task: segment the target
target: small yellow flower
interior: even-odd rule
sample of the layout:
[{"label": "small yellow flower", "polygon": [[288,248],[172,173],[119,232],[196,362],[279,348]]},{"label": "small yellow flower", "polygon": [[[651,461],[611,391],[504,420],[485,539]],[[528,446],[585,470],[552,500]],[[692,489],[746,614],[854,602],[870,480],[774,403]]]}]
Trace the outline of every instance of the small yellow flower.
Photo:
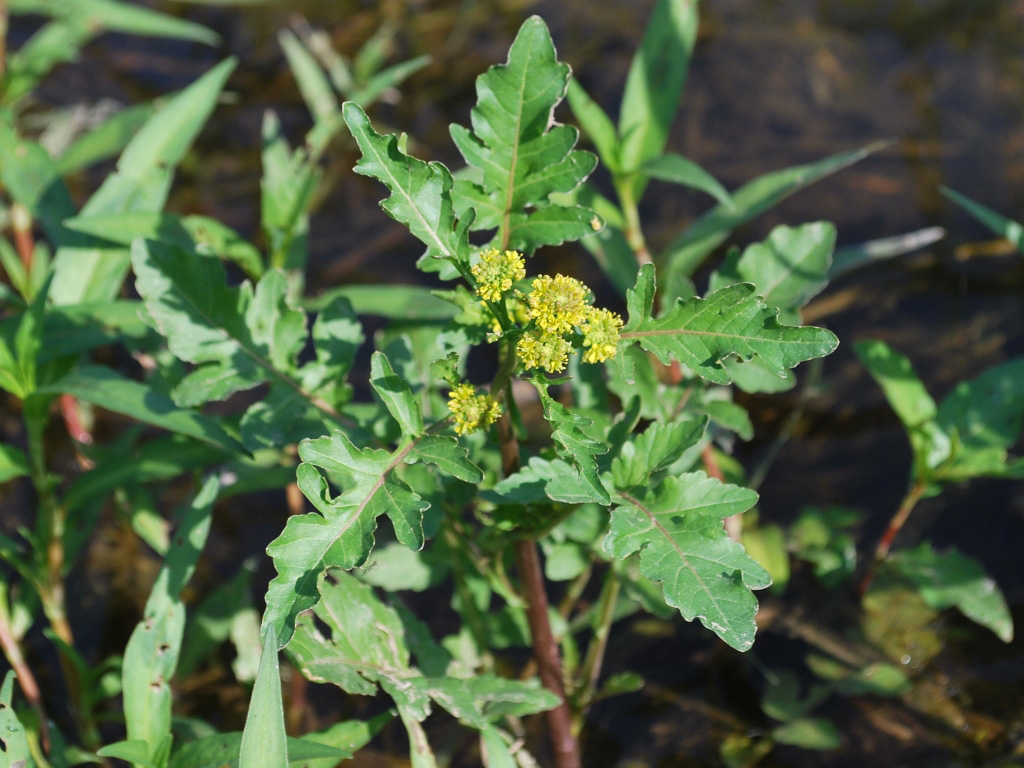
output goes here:
[{"label": "small yellow flower", "polygon": [[477,395],[475,387],[468,383],[461,383],[450,392],[448,406],[455,418],[455,430],[458,435],[465,435],[470,434],[480,428],[486,428],[495,422],[501,413],[501,406],[499,402],[490,396],[485,394]]},{"label": "small yellow flower", "polygon": [[504,293],[510,290],[515,282],[525,277],[525,263],[521,254],[515,251],[507,250],[503,252],[494,249],[490,249],[481,253],[480,261],[470,269],[477,282],[477,294],[484,300],[494,302],[499,301]]},{"label": "small yellow flower", "polygon": [[588,307],[587,296],[590,290],[583,283],[573,278],[559,274],[554,277],[547,275],[541,275],[534,281],[528,297],[530,316],[546,334],[562,334],[570,332],[574,326],[579,325],[584,321]]},{"label": "small yellow flower", "polygon": [[615,356],[619,340],[619,329],[623,324],[621,316],[606,309],[591,308],[581,327],[584,337],[583,344],[585,348],[583,360],[589,363],[603,362]]},{"label": "small yellow flower", "polygon": [[567,340],[556,334],[549,334],[532,331],[524,334],[517,344],[517,353],[527,369],[542,367],[550,373],[563,371],[568,361],[568,355],[572,350],[572,346]]}]

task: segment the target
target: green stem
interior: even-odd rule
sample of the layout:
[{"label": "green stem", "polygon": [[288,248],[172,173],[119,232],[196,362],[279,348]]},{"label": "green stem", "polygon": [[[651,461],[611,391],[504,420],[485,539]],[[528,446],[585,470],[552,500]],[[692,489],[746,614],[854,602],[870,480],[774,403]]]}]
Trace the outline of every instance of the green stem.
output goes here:
[{"label": "green stem", "polygon": [[581,675],[581,687],[577,699],[577,706],[574,715],[574,732],[578,733],[582,729],[584,715],[595,697],[612,624],[614,621],[615,609],[621,586],[619,573],[621,561],[615,561],[607,570],[598,605],[594,626],[594,635],[589,644]]},{"label": "green stem", "polygon": [[50,399],[36,396],[23,403],[31,477],[38,499],[37,536],[42,545],[42,552],[38,553],[41,574],[37,582],[37,588],[44,613],[55,635],[62,642],[57,644],[58,656],[67,689],[71,713],[83,745],[93,751],[100,747],[99,733],[91,721],[82,680],[75,662],[63,648],[75,648],[74,636],[66,612],[66,594],[64,577],[65,559],[64,541],[67,511],[57,502],[46,465],[44,436]]},{"label": "green stem", "polygon": [[626,225],[624,235],[635,255],[638,265],[642,266],[652,262],[652,258],[647,246],[642,230],[637,200],[635,198],[632,175],[615,179],[615,185],[624,216]]},{"label": "green stem", "polygon": [[479,651],[484,668],[489,671],[493,669],[493,657],[490,651],[486,621],[476,605],[466,579],[464,564],[464,549],[461,538],[452,525],[447,516],[442,523],[443,535],[450,551],[454,584],[463,607],[462,612]]}]

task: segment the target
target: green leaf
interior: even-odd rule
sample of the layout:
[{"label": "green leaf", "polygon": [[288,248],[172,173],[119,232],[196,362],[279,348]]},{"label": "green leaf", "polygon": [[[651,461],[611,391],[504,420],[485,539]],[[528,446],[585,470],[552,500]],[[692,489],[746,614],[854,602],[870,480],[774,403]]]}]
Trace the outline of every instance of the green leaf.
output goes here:
[{"label": "green leaf", "polygon": [[[227,59],[166,103],[139,131],[120,155],[115,173],[110,174],[81,210],[81,217],[127,212],[159,212],[165,203],[174,168],[179,164],[216,104],[221,91],[235,64],[234,59]],[[96,247],[87,240],[72,240],[57,252],[55,259],[56,274],[51,299],[57,304],[75,304],[90,301],[111,300],[117,297],[129,265],[129,254],[122,250]]]},{"label": "green leaf", "polygon": [[[670,129],[678,108],[696,38],[698,25],[698,3],[694,0],[658,0],[645,31],[643,40],[632,61],[623,93],[619,122],[619,134],[622,138],[621,162],[624,171],[635,171],[648,160],[661,154],[664,149]],[[643,181],[638,179],[636,183],[636,198],[640,197]]]},{"label": "green leaf", "polygon": [[977,561],[954,550],[944,553],[936,553],[928,542],[924,542],[914,549],[898,551],[893,557],[895,564],[917,587],[926,604],[937,610],[955,607],[973,621],[992,630],[1003,642],[1010,643],[1013,638],[1013,622],[1005,600],[998,586]]},{"label": "green leaf", "polygon": [[773,739],[778,743],[809,749],[827,751],[840,749],[841,743],[840,735],[835,725],[829,720],[822,718],[800,718],[773,728],[771,732]]},{"label": "green leaf", "polygon": [[3,746],[2,756],[4,768],[33,768],[35,763],[31,755],[24,727],[17,717],[12,703],[13,685],[16,676],[12,669],[7,671],[0,692],[0,742]]},{"label": "green leaf", "polygon": [[112,369],[100,366],[86,366],[75,370],[55,382],[36,390],[41,394],[70,394],[82,400],[114,412],[199,440],[229,453],[238,452],[242,447],[225,432],[217,421],[194,411],[178,408],[171,399],[151,389],[142,383],[122,378]]},{"label": "green leaf", "polygon": [[308,213],[321,173],[314,159],[309,157],[304,147],[292,151],[275,112],[268,110],[264,115],[262,134],[261,224],[269,244],[269,265],[288,270],[304,270],[307,261]]},{"label": "green leaf", "polygon": [[611,467],[615,488],[627,491],[639,485],[648,485],[651,475],[671,465],[687,450],[697,444],[703,436],[707,426],[707,419],[695,419],[691,418],[672,423],[654,422],[640,435],[622,446]]},{"label": "green leaf", "polygon": [[1024,254],[1024,226],[1017,222],[1009,219],[965,196],[947,187],[941,187],[940,191],[946,197],[962,207],[975,218],[996,234],[1004,238]]},{"label": "green leaf", "polygon": [[[578,488],[580,495],[605,505],[610,504],[610,497],[599,477],[596,456],[607,453],[609,447],[594,439],[583,430],[592,425],[592,420],[571,411],[549,396],[545,382],[536,383],[543,404],[545,418],[551,425],[553,429],[552,437],[559,455],[573,466],[578,475],[578,479],[569,475],[563,482],[571,482],[574,497]],[[560,495],[566,492],[559,492],[559,484],[555,484],[554,491]]]},{"label": "green leaf", "polygon": [[581,471],[575,466],[559,459],[548,460],[532,456],[527,464],[517,472],[501,480],[485,497],[498,503],[509,503],[518,505],[542,502],[548,500],[571,504],[594,502],[605,504],[610,500],[602,484],[595,485],[591,479],[586,479]]},{"label": "green leaf", "polygon": [[[241,731],[221,734],[215,734],[184,744],[173,756],[166,768],[238,768],[240,761],[239,755],[243,735]],[[352,758],[351,751],[330,745],[318,743],[307,738],[289,738],[287,740],[287,765],[291,768],[307,768],[315,761],[328,761],[328,768],[334,768],[340,760]],[[339,722],[336,726],[347,725]]]},{"label": "green leaf", "polygon": [[748,510],[757,501],[757,494],[748,489],[723,484],[701,473],[689,473],[667,478],[655,490],[649,490],[638,498],[622,492],[616,492],[610,530],[602,546],[607,553],[621,559],[639,550],[641,574],[662,584],[666,602],[679,609],[685,619],[699,618],[702,624],[738,650],[749,650],[754,640],[757,602],[750,590],[766,588],[771,582],[770,575],[727,536],[721,519]]},{"label": "green leaf", "polygon": [[391,414],[399,424],[403,435],[413,436],[422,434],[424,428],[422,416],[419,405],[413,395],[408,383],[396,374],[386,356],[382,352],[376,351],[371,358],[370,384],[380,397]]},{"label": "green leaf", "polygon": [[753,285],[741,283],[718,290],[704,298],[678,299],[668,312],[656,319],[651,317],[655,283],[653,264],[641,268],[636,287],[627,294],[629,321],[620,337],[627,341],[635,340],[665,364],[675,360],[689,367],[696,374],[714,383],[727,384],[732,378],[722,364],[724,358],[734,356],[746,360],[756,355],[772,374],[781,377],[789,369],[806,360],[827,355],[837,347],[839,341],[831,332],[820,328],[779,325],[778,310],[764,304]]},{"label": "green leaf", "polygon": [[[314,742],[352,753],[356,752],[372,740],[381,729],[394,718],[395,710],[388,710],[366,721],[353,720],[338,722],[321,731],[304,734],[303,740],[306,744]],[[336,760],[320,759],[311,759],[306,764],[306,768],[336,768]],[[290,744],[290,754],[293,749]]]},{"label": "green leaf", "polygon": [[404,285],[371,285],[351,285],[335,288],[305,302],[306,308],[314,310],[319,309],[340,297],[348,300],[357,314],[382,316],[391,319],[428,320],[447,320],[456,316],[459,311],[457,307],[434,296],[431,289],[418,286]]},{"label": "green leaf", "polygon": [[671,242],[661,259],[667,271],[665,281],[673,284],[675,275],[691,276],[707,256],[736,228],[774,206],[795,192],[887,146],[888,142],[879,142],[858,150],[838,154],[812,164],[791,167],[763,175],[746,184],[732,194],[732,206],[717,205],[699,218],[685,231]]},{"label": "green leaf", "polygon": [[114,0],[76,0],[69,4],[33,3],[32,12],[68,18],[77,25],[87,28],[95,35],[100,30],[140,35],[173,38],[215,45],[221,40],[218,35],[199,24],[154,11],[148,8]]},{"label": "green leaf", "polygon": [[[3,158],[0,168],[0,181],[13,199],[28,208],[34,218],[40,222],[48,238],[59,244],[65,235],[62,225],[64,219],[75,215],[75,207],[69,192],[59,176],[58,171],[47,151],[38,143],[18,136],[12,126],[0,122],[0,154]],[[24,295],[28,290],[21,290],[19,283],[27,289],[26,272],[19,259],[17,269],[23,276],[21,280],[15,280],[16,275],[8,268],[8,276]]]},{"label": "green leaf", "polygon": [[[57,65],[74,59],[81,48],[94,33],[84,24],[61,18],[45,25],[31,36],[16,52],[8,54],[7,71],[4,78],[2,99],[5,106],[16,107],[19,101],[34,90],[42,79]],[[58,4],[48,3],[51,9]],[[47,12],[44,6],[40,11]]]},{"label": "green leaf", "polygon": [[988,369],[974,379],[958,383],[951,393],[941,402],[935,415],[937,426],[946,434],[956,434],[959,442],[959,452],[945,472],[965,479],[973,474],[999,475],[1008,470],[1006,462],[1006,450],[1014,445],[1019,439],[1024,418],[1024,358],[1018,358]]},{"label": "green leaf", "polygon": [[[391,453],[381,450],[356,448],[340,430],[330,436],[301,442],[298,452],[303,461],[297,469],[298,487],[320,512],[290,517],[282,534],[267,547],[279,574],[269,585],[263,632],[273,626],[283,645],[289,641],[297,614],[316,604],[324,572],[329,567],[350,568],[363,564],[372,548],[377,516],[388,514],[399,540],[410,549],[419,550],[423,543],[422,513],[431,506],[398,478],[394,469],[411,458],[416,442],[410,442]],[[338,498],[329,496],[327,483],[317,466],[346,479],[346,489]]]},{"label": "green leaf", "polygon": [[138,240],[132,246],[132,256],[137,288],[158,331],[167,339],[170,350],[179,359],[200,365],[175,388],[174,397],[180,405],[192,405],[220,399],[268,380],[297,390],[300,386],[285,373],[293,370],[295,357],[306,342],[305,315],[288,305],[285,296],[287,289],[285,275],[276,271],[267,272],[254,289],[247,281],[238,288],[227,287],[223,267],[215,260],[196,256],[150,241]]},{"label": "green leaf", "polygon": [[235,262],[250,277],[258,280],[264,271],[262,258],[258,250],[232,229],[209,217],[195,215],[182,217],[174,214],[151,212],[132,212],[70,218],[63,223],[68,228],[127,247],[137,238],[159,241],[165,245],[175,246],[185,251],[192,251]]},{"label": "green leaf", "polygon": [[423,435],[416,441],[410,454],[410,458],[416,459],[436,466],[449,475],[468,483],[477,484],[483,481],[483,472],[469,458],[469,451],[453,437],[433,435]]},{"label": "green leaf", "polygon": [[260,664],[239,746],[239,768],[285,768],[289,763],[289,752],[286,734],[278,654],[279,642],[276,632],[272,629],[266,632]]},{"label": "green leaf", "polygon": [[576,79],[570,79],[566,95],[571,108],[584,131],[594,144],[605,167],[612,173],[618,173],[621,169],[619,158],[621,148],[615,126],[605,111],[586,92]]},{"label": "green leaf", "polygon": [[60,176],[67,176],[101,161],[117,155],[154,113],[155,106],[151,104],[141,104],[119,110],[79,137],[64,150],[57,160],[56,166]]},{"label": "green leaf", "polygon": [[123,665],[123,687],[124,709],[128,741],[146,743],[149,760],[158,765],[165,765],[170,746],[172,693],[170,682],[174,676],[185,626],[185,607],[180,595],[194,571],[211,526],[213,505],[219,492],[219,483],[216,478],[209,478],[184,513],[148,599],[142,620],[136,627],[125,650]]},{"label": "green leaf", "polygon": [[125,740],[104,746],[96,752],[101,757],[112,757],[146,768],[161,768],[161,764],[157,764],[152,757],[149,744],[141,740]]},{"label": "green leaf", "polygon": [[766,304],[785,310],[799,310],[827,284],[836,237],[835,226],[827,222],[817,222],[796,228],[776,226],[765,241],[748,246],[738,259],[727,256],[725,264],[712,275],[709,286],[712,291],[740,282],[753,283]]},{"label": "green leaf", "polygon": [[29,475],[29,467],[27,458],[22,451],[15,447],[4,444],[0,444],[0,483],[5,483],[12,479],[23,476]]},{"label": "green leaf", "polygon": [[137,446],[133,443],[118,446],[116,450],[99,456],[95,468],[77,477],[62,500],[62,505],[70,513],[81,509],[90,503],[100,501],[116,488],[128,485],[163,480],[181,475],[189,470],[224,462],[224,452],[200,442],[177,435],[172,435]]},{"label": "green leaf", "polygon": [[452,176],[444,166],[436,162],[427,163],[407,155],[399,149],[397,136],[382,136],[374,131],[364,111],[356,103],[346,102],[343,106],[344,118],[362,153],[362,157],[354,169],[357,173],[373,177],[384,183],[392,194],[380,204],[388,215],[407,226],[412,234],[426,245],[430,255],[459,263],[459,247],[455,231],[455,219],[451,202]]},{"label": "green leaf", "polygon": [[640,173],[648,177],[702,191],[716,199],[723,206],[732,207],[732,200],[727,191],[714,177],[695,162],[675,153],[668,153],[648,159],[640,168]]},{"label": "green leaf", "polygon": [[285,54],[304,101],[314,118],[315,124],[310,136],[314,139],[311,144],[313,154],[319,154],[332,135],[341,127],[340,107],[336,96],[326,75],[313,56],[293,32],[286,29],[278,32],[278,40]]},{"label": "green leaf", "polygon": [[479,182],[462,179],[455,182],[455,200],[460,214],[472,207],[477,208],[472,230],[498,229],[493,246],[531,252],[541,245],[555,245],[591,233],[593,214],[583,208],[552,205],[549,195],[575,190],[596,166],[596,157],[587,152],[573,150],[579,136],[575,127],[553,124],[553,108],[564,98],[570,75],[568,66],[558,62],[548,29],[537,15],[523,23],[510,49],[507,63],[493,66],[477,79],[477,104],[471,112],[472,130],[453,123],[450,135],[469,166],[479,172]]},{"label": "green leaf", "polygon": [[858,341],[854,346],[856,352],[861,361],[883,389],[887,399],[905,426],[909,429],[916,427],[935,418],[937,411],[935,403],[916,374],[909,359],[894,350],[882,341],[876,340]]},{"label": "green leaf", "polygon": [[[410,733],[413,751],[422,733],[409,725],[423,721],[430,713],[432,701],[474,729],[483,730],[494,720],[506,714],[529,714],[557,705],[557,697],[532,682],[506,680],[488,675],[465,679],[425,676],[412,665],[405,627],[398,612],[378,600],[370,587],[343,573],[335,573],[335,583],[325,582],[323,600],[313,609],[319,623],[307,614],[301,616],[294,637],[287,650],[289,657],[309,680],[334,683],[349,693],[373,696],[379,688],[392,697]],[[327,628],[327,634],[317,628],[317,622]]]}]

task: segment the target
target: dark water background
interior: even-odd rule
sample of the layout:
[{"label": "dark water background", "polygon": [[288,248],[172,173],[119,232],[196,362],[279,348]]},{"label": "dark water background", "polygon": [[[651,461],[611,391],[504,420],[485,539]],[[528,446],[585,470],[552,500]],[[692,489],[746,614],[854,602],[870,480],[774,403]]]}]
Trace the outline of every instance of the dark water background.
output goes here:
[{"label": "dark water background", "polygon": [[[823,394],[812,401],[761,488],[761,519],[787,524],[806,505],[842,504],[865,512],[859,540],[862,553],[872,546],[905,491],[911,454],[896,419],[851,352],[852,341],[880,337],[909,355],[937,400],[958,381],[1024,351],[1024,262],[938,194],[946,184],[1013,218],[1024,218],[1024,7],[1022,0],[705,0],[695,56],[669,148],[696,160],[731,189],[765,172],[891,138],[895,145],[802,192],[735,234],[730,243],[760,240],[773,226],[827,219],[837,223],[840,247],[932,226],[944,227],[948,237],[927,249],[841,278],[809,306],[808,318],[835,331],[844,344],[824,364]],[[393,61],[427,53],[434,62],[401,87],[399,101],[372,109],[374,120],[409,133],[414,153],[460,167],[446,126],[468,120],[475,76],[503,59],[518,26],[534,12],[547,20],[557,47],[588,91],[612,114],[653,2],[499,1],[357,3],[302,0],[234,9],[159,1],[153,7],[201,22],[224,36],[220,48],[108,35],[90,45],[80,63],[57,70],[39,94],[44,105],[111,98],[133,104],[182,87],[230,53],[241,60],[228,88],[237,96],[220,107],[177,179],[170,210],[211,214],[258,240],[259,128],[265,109],[277,110],[294,143],[301,140],[310,122],[275,36],[296,14],[330,32],[336,49],[349,55],[385,20],[398,26]],[[608,672],[636,668],[651,682],[644,692],[610,700],[595,707],[584,737],[592,766],[718,766],[717,746],[726,733],[761,733],[769,724],[755,706],[766,668],[799,668],[804,653],[828,641],[858,646],[856,610],[798,573],[788,593],[762,600],[769,623],[751,653],[742,658],[680,620],[658,630],[643,621],[624,627],[610,648]],[[1007,645],[952,615],[940,625],[944,652],[915,668],[922,700],[832,699],[817,713],[834,719],[844,737],[838,754],[778,748],[762,766],[995,766],[1024,753],[1024,643]],[[348,171],[356,159],[349,142],[338,141],[325,161],[334,186],[312,220],[310,291],[350,282],[415,281],[416,243],[376,207],[383,188]],[[1020,483],[978,482],[920,503],[896,547],[928,539],[938,547],[952,545],[981,560],[998,581],[1024,627],[1024,491]],[[247,500],[219,514],[208,583],[231,573],[243,557],[259,552],[283,525],[283,501],[275,497]],[[96,643],[118,649],[136,619],[122,619],[145,599],[131,585],[147,568],[123,555],[109,563],[101,546],[90,557],[93,584],[104,583],[102,603],[121,629],[103,630]],[[642,205],[647,235],[655,252],[708,206],[708,198],[653,182]],[[749,400],[759,433],[751,444],[737,446],[737,457],[748,469],[758,462],[795,402],[792,394]],[[246,694],[225,683],[213,696],[186,698],[196,713],[218,709],[222,727],[239,727]],[[542,256],[553,266],[597,279],[581,250],[566,247]],[[385,750],[401,754],[401,736],[392,733],[353,765],[390,764]],[[79,192],[95,188],[108,166],[76,180]],[[272,574],[264,561],[257,580],[257,595]],[[29,30],[24,24],[11,30],[13,46]]]}]

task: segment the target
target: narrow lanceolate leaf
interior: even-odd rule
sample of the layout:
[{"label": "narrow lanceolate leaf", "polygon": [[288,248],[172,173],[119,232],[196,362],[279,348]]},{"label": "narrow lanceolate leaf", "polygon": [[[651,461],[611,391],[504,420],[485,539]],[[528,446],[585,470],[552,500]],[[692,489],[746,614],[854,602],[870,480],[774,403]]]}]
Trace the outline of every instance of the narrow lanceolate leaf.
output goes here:
[{"label": "narrow lanceolate leaf", "polygon": [[621,335],[622,340],[635,341],[665,363],[675,360],[685,365],[698,375],[717,384],[729,384],[730,375],[721,362],[730,355],[746,361],[756,355],[769,371],[780,377],[789,369],[804,361],[831,353],[838,346],[838,339],[830,332],[822,328],[785,326],[778,323],[778,310],[766,305],[756,293],[756,287],[747,283],[732,285],[709,294],[706,298],[679,299],[665,314],[657,318],[651,317],[655,284],[653,265],[645,265],[638,276],[636,287],[628,293],[629,321]]},{"label": "narrow lanceolate leaf", "polygon": [[670,243],[663,256],[663,263],[669,273],[664,276],[668,284],[674,284],[675,275],[692,275],[704,260],[735,228],[759,215],[799,190],[887,146],[887,142],[878,142],[858,150],[835,155],[814,163],[792,167],[764,174],[732,193],[732,206],[718,204],[700,217],[687,229]]},{"label": "narrow lanceolate leaf", "polygon": [[343,116],[362,153],[362,157],[354,169],[357,173],[373,177],[384,183],[391,193],[380,205],[394,219],[406,225],[412,234],[427,246],[429,255],[456,261],[459,252],[451,195],[453,181],[450,172],[438,162],[427,163],[407,155],[398,148],[398,136],[383,136],[375,132],[362,108],[351,102],[343,104]]},{"label": "narrow lanceolate leaf", "polygon": [[472,130],[452,124],[451,135],[468,165],[480,172],[480,182],[465,180],[456,181],[455,191],[458,210],[477,209],[473,230],[498,229],[493,245],[531,252],[541,245],[562,243],[592,232],[593,214],[583,208],[554,206],[548,196],[576,189],[595,167],[596,159],[591,153],[573,150],[579,136],[575,127],[553,124],[553,108],[564,98],[570,74],[569,66],[559,62],[547,28],[539,17],[531,17],[521,26],[505,64],[492,67],[477,79],[477,104],[471,113]]},{"label": "narrow lanceolate leaf", "polygon": [[[115,172],[109,176],[83,207],[80,215],[84,217],[121,213],[161,211],[166,200],[174,169],[181,161],[215,106],[220,93],[236,62],[232,58],[216,67],[183,91],[167,101],[166,105],[148,120],[122,152]],[[56,273],[51,298],[56,304],[75,304],[90,301],[112,300],[118,295],[129,266],[129,254],[123,249],[106,247],[87,238],[73,237],[63,243],[55,258]]]},{"label": "narrow lanceolate leaf", "polygon": [[123,689],[125,718],[128,740],[145,743],[151,761],[158,765],[164,765],[170,750],[172,693],[170,684],[175,672],[185,625],[185,607],[181,597],[182,590],[190,579],[203,548],[211,525],[213,504],[219,492],[219,482],[211,477],[205,483],[183,516],[146,605],[143,621],[137,625],[125,650],[123,666]]},{"label": "narrow lanceolate leaf", "polygon": [[241,451],[241,446],[225,432],[218,422],[197,412],[177,407],[171,399],[140,382],[122,378],[111,369],[101,366],[86,366],[75,370],[53,383],[37,390],[41,394],[66,393],[97,406],[173,432],[191,437],[230,453]]},{"label": "narrow lanceolate leaf", "polygon": [[[659,0],[648,23],[643,40],[632,61],[624,90],[619,122],[619,134],[622,138],[621,158],[623,169],[628,172],[635,170],[646,161],[662,153],[678,107],[696,38],[698,23],[698,4],[696,0]],[[642,179],[635,183],[642,189]]]},{"label": "narrow lanceolate leaf", "polygon": [[1009,241],[1016,248],[1024,254],[1024,225],[1016,221],[1007,218],[987,207],[949,188],[943,187],[939,190],[945,196],[962,207],[969,213],[993,232]]},{"label": "narrow lanceolate leaf", "polygon": [[[282,647],[291,637],[297,615],[317,603],[324,573],[328,567],[349,568],[363,564],[373,547],[376,518],[383,513],[389,516],[400,542],[417,551],[423,544],[422,518],[429,504],[397,477],[395,469],[411,457],[416,442],[411,442],[391,453],[381,450],[356,448],[341,431],[336,431],[329,437],[303,441],[298,451],[303,461],[297,469],[298,487],[320,512],[290,517],[281,535],[269,545],[268,550],[279,573],[268,588],[263,633],[271,629],[277,633]],[[326,480],[318,467],[339,478],[346,490],[340,496],[332,497]]]},{"label": "narrow lanceolate leaf", "polygon": [[749,650],[754,640],[757,603],[751,590],[765,588],[772,582],[769,574],[746,554],[741,546],[729,538],[724,529],[722,518],[748,510],[756,502],[757,494],[750,490],[721,483],[701,473],[690,473],[677,477],[669,477],[654,490],[635,496],[621,492],[615,494],[609,532],[603,543],[604,551],[620,559],[639,551],[641,573],[649,579],[661,582],[666,602],[679,609],[685,619],[699,618],[702,624],[738,650]]},{"label": "narrow lanceolate leaf", "polygon": [[[473,728],[483,730],[506,713],[527,714],[547,709],[557,704],[557,699],[532,681],[515,681],[484,675],[468,679],[426,676],[411,663],[410,642],[405,625],[397,611],[379,600],[371,588],[348,575],[338,573],[334,583],[325,584],[323,600],[314,610],[318,622],[308,615],[302,615],[287,654],[309,680],[332,683],[353,694],[373,695],[380,689],[392,697],[410,733],[411,750],[429,754],[422,732],[416,725],[429,716],[432,702]],[[319,627],[327,628],[326,636]]]},{"label": "narrow lanceolate leaf", "polygon": [[269,380],[298,388],[284,372],[294,368],[294,359],[306,341],[305,314],[289,307],[285,299],[286,280],[282,272],[267,272],[255,289],[247,281],[237,288],[227,286],[224,270],[218,261],[194,255],[150,241],[138,240],[133,244],[132,255],[137,287],[158,331],[167,338],[170,350],[177,358],[199,365],[175,388],[174,399],[181,405],[194,405],[221,399]]},{"label": "narrow lanceolate leaf", "polygon": [[260,663],[239,747],[238,768],[286,768],[289,764],[278,654],[279,642],[275,633],[271,631],[265,635]]}]

